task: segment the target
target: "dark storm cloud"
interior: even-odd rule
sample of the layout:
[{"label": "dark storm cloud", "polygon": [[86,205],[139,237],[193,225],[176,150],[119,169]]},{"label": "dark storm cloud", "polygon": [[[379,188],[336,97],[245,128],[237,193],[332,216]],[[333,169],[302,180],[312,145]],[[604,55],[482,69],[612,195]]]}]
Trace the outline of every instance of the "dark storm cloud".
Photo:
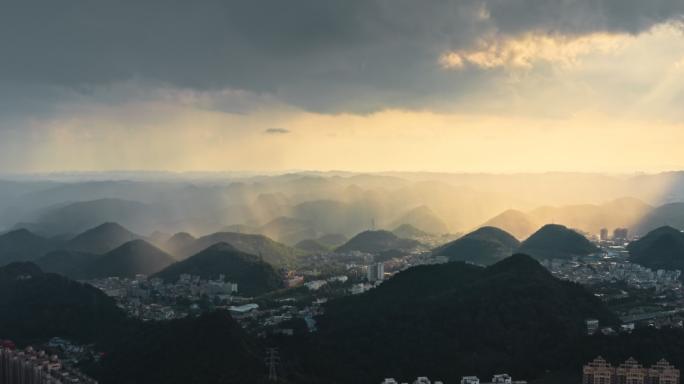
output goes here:
[{"label": "dark storm cloud", "polygon": [[518,34],[528,31],[576,35],[597,31],[639,33],[658,23],[680,17],[684,10],[684,0],[462,0],[458,1],[358,0],[336,1],[307,0],[181,1],[68,1],[10,2],[0,6],[0,84],[63,87],[81,95],[87,95],[104,86],[134,80],[155,86],[205,91],[236,89],[277,96],[283,102],[314,111],[367,113],[387,107],[420,108],[438,101],[442,96],[459,97],[455,89],[475,89],[504,74],[469,68],[456,72],[443,70],[437,59],[449,50],[471,47],[482,36],[493,33]]}]

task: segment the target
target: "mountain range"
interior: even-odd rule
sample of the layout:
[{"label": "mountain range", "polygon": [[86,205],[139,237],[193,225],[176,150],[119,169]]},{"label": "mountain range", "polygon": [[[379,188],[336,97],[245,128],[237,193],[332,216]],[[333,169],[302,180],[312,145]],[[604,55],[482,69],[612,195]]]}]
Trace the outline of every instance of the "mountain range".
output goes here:
[{"label": "mountain range", "polygon": [[174,235],[162,245],[163,249],[172,254],[184,259],[201,251],[215,244],[223,242],[228,243],[232,245],[241,251],[249,254],[262,256],[267,262],[280,266],[295,266],[299,264],[299,257],[308,254],[301,250],[275,241],[263,235],[254,235],[231,232],[219,232],[210,235],[197,238],[185,233]]},{"label": "mountain range", "polygon": [[82,280],[97,279],[109,277],[133,278],[138,274],[151,275],[169,266],[178,259],[143,240],[138,239],[127,242],[104,254],[97,254],[80,251],[68,250],[59,250],[48,253],[34,262],[46,272],[54,272],[72,278]]}]

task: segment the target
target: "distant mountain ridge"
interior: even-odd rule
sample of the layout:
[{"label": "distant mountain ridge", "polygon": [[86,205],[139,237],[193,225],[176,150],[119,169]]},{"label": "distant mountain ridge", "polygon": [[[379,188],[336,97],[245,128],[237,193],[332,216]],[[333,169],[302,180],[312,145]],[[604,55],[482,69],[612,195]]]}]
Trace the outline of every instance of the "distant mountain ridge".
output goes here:
[{"label": "distant mountain ridge", "polygon": [[307,254],[304,251],[275,241],[263,235],[254,235],[230,232],[219,232],[211,235],[201,237],[194,240],[186,234],[180,235],[183,239],[181,247],[176,248],[172,245],[179,243],[178,234],[173,236],[164,244],[167,251],[181,258],[187,258],[215,244],[224,242],[232,245],[243,252],[255,255],[261,255],[267,262],[280,266],[295,266],[299,264],[299,257]]},{"label": "distant mountain ridge", "polygon": [[495,227],[503,230],[509,233],[518,239],[527,237],[537,231],[541,226],[529,215],[521,211],[509,209],[487,221],[477,228],[488,227]]},{"label": "distant mountain ridge", "polygon": [[98,254],[69,250],[62,250],[51,252],[36,260],[36,264],[48,272],[55,272],[76,279],[91,279],[111,277],[133,278],[138,274],[150,275],[159,271],[174,263],[177,259],[143,240],[138,239],[127,242],[116,248],[104,254]]}]

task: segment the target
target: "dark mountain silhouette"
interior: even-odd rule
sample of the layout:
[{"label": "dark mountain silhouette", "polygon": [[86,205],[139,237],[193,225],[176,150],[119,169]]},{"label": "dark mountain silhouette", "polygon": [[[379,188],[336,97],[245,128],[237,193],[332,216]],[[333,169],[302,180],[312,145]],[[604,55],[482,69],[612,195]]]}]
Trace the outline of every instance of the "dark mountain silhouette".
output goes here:
[{"label": "dark mountain silhouette", "polygon": [[143,240],[134,240],[128,242],[113,250],[67,273],[68,276],[72,276],[79,279],[88,279],[112,277],[133,278],[138,274],[150,275],[159,271],[167,267],[176,261],[174,257]]},{"label": "dark mountain silhouette", "polygon": [[330,245],[326,245],[321,243],[317,240],[310,239],[306,239],[301,241],[294,246],[297,248],[309,252],[325,252],[330,251],[331,247]]},{"label": "dark mountain silhouette", "polygon": [[13,280],[21,276],[25,277],[30,276],[35,277],[42,276],[43,272],[35,263],[31,262],[13,262],[0,268],[0,279]]},{"label": "dark mountain silhouette", "polygon": [[495,227],[503,230],[518,238],[525,238],[529,236],[539,229],[540,225],[531,217],[525,213],[517,210],[510,209],[490,219],[477,228],[488,227]]},{"label": "dark mountain silhouette", "polygon": [[467,261],[479,264],[486,265],[495,263],[509,256],[519,247],[520,243],[517,239],[508,233],[498,228],[492,227],[483,227],[460,238],[452,242],[446,244],[433,250],[433,254],[437,256],[447,256],[452,261]]},{"label": "dark mountain silhouette", "polygon": [[[14,263],[0,269],[0,314],[0,327],[3,331],[3,339],[10,339],[18,345],[24,345],[58,336],[79,342],[93,342],[98,334],[117,325],[125,319],[125,313],[117,307],[114,299],[107,296],[100,290],[90,285],[77,282],[52,273],[43,273],[34,263]],[[32,278],[23,280],[4,278],[16,274],[30,274]]]},{"label": "dark mountain silhouette", "polygon": [[416,240],[400,238],[395,235],[391,232],[383,230],[379,230],[377,231],[366,231],[362,232],[350,239],[347,243],[335,249],[335,252],[343,252],[360,251],[366,253],[374,253],[395,248],[398,249],[409,249],[422,246],[422,244]]},{"label": "dark mountain silhouette", "polygon": [[[106,384],[127,383],[131,384],[160,383],[176,384],[187,383],[210,383],[239,384],[244,383],[267,384],[268,370],[262,357],[264,347],[261,342],[246,335],[238,323],[233,319],[228,311],[219,309],[199,316],[164,322],[141,322],[127,321],[98,340],[96,347],[104,353],[100,364],[94,364],[83,369],[86,373]],[[132,350],[139,351],[133,355]]]},{"label": "dark mountain silhouette", "polygon": [[218,279],[220,274],[226,275],[225,280],[238,284],[238,288],[241,293],[256,296],[282,288],[282,278],[274,266],[262,260],[257,256],[240,251],[230,244],[222,242],[213,245],[194,255],[184,260],[169,266],[153,276],[162,278],[168,282],[174,282],[178,280],[181,274],[185,273],[193,275],[198,275],[204,278]]},{"label": "dark mountain silhouette", "polygon": [[320,243],[328,245],[339,245],[343,244],[349,240],[350,239],[346,236],[342,234],[325,234],[317,239]]},{"label": "dark mountain silhouette", "polygon": [[219,232],[207,236],[201,237],[186,246],[175,251],[174,255],[184,258],[191,256],[217,243],[224,242],[231,244],[241,251],[255,255],[261,255],[267,261],[275,265],[282,266],[290,265],[295,267],[299,262],[298,257],[306,254],[302,250],[277,242],[263,235],[255,235],[227,232]]},{"label": "dark mountain silhouette", "polygon": [[59,247],[62,243],[35,234],[26,229],[18,229],[0,236],[0,266],[16,261],[34,261],[44,254],[53,250]]},{"label": "dark mountain silhouette", "polygon": [[638,256],[643,251],[649,247],[659,239],[663,234],[669,234],[680,242],[684,244],[684,233],[677,229],[669,226],[662,226],[651,231],[644,236],[637,240],[629,243],[626,248],[629,252],[631,256]]},{"label": "dark mountain silhouette", "polygon": [[[580,342],[586,331],[583,320],[596,317],[602,325],[617,327],[621,322],[597,297],[579,285],[556,279],[535,260],[526,255],[516,254],[486,268],[458,262],[432,266],[420,266],[403,271],[376,288],[362,294],[329,301],[324,315],[317,317],[317,336],[322,343],[316,360],[310,362],[310,369],[327,361],[347,362],[322,372],[321,376],[340,382],[369,383],[380,382],[386,377],[393,377],[401,382],[409,381],[423,372],[430,371],[430,377],[442,379],[472,375],[490,377],[499,371],[530,381],[545,372],[550,363],[561,359],[564,346]],[[380,367],[369,370],[367,366]]]},{"label": "dark mountain silhouette", "polygon": [[536,232],[522,243],[518,250],[518,252],[527,254],[537,259],[550,259],[554,258],[567,259],[574,255],[586,255],[599,252],[601,250],[582,235],[562,225],[552,224],[547,224]]},{"label": "dark mountain silhouette", "polygon": [[131,240],[144,238],[133,233],[116,223],[105,223],[98,226],[78,235],[66,243],[63,247],[65,249],[77,250],[87,252],[101,254],[108,252]]},{"label": "dark mountain silhouette", "polygon": [[81,251],[61,249],[50,252],[34,261],[43,271],[55,273],[65,276],[77,277],[70,273],[75,269],[92,262],[103,255]]},{"label": "dark mountain silhouette", "polygon": [[684,233],[678,229],[666,225],[659,228],[654,229],[638,240],[632,242],[626,245],[629,252],[630,256],[636,256],[649,246],[654,243],[663,235],[667,234],[671,235],[680,242],[684,243]]},{"label": "dark mountain silhouette", "polygon": [[630,255],[630,261],[655,270],[661,269],[670,270],[684,270],[684,242],[681,235],[678,238],[669,233],[662,234],[654,241],[635,255]]},{"label": "dark mountain silhouette", "polygon": [[392,233],[401,238],[408,238],[428,236],[430,233],[421,230],[410,224],[403,224],[393,230],[392,229]]}]

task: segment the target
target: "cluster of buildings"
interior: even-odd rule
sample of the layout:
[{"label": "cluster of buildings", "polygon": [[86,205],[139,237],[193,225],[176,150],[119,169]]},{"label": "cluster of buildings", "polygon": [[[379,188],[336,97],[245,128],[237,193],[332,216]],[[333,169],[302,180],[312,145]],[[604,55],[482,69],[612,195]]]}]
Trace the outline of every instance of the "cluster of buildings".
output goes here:
[{"label": "cluster of buildings", "polygon": [[649,368],[644,367],[631,358],[624,363],[617,367],[611,366],[606,360],[599,356],[596,360],[583,367],[583,384],[680,384],[680,371],[663,359]]},{"label": "cluster of buildings", "polygon": [[242,327],[248,333],[261,337],[265,337],[267,333],[266,328],[270,327],[274,333],[282,333],[288,335],[293,335],[293,330],[289,328],[279,326],[284,321],[300,318],[305,321],[310,332],[316,331],[316,321],[313,317],[324,313],[321,305],[327,301],[326,299],[318,299],[310,305],[300,310],[292,306],[284,305],[276,309],[260,310],[258,304],[248,304],[240,306],[232,306],[228,308],[232,316]]},{"label": "cluster of buildings", "polygon": [[461,379],[461,384],[527,384],[527,382],[523,380],[519,380],[513,381],[509,375],[505,374],[499,374],[494,376],[491,382],[482,382],[475,376],[466,376]]},{"label": "cluster of buildings", "polygon": [[[617,228],[613,230],[613,234],[612,239],[614,243],[628,241],[628,228]],[[603,241],[607,241],[611,239],[609,236],[609,232],[607,228],[604,228],[600,230],[599,240]]]},{"label": "cluster of buildings", "polygon": [[232,295],[239,289],[237,284],[224,281],[226,276],[220,275],[218,280],[205,280],[200,277],[182,273],[179,280],[173,284],[164,284],[163,280],[158,278],[149,279],[146,275],[141,274],[132,279],[113,277],[102,279],[88,280],[87,283],[100,289],[107,295],[116,299],[119,307],[126,311],[129,316],[146,320],[167,320],[185,317],[187,313],[174,310],[170,307],[152,303],[153,296],[172,299],[185,298],[191,301],[197,301],[205,294],[211,298],[218,297],[222,300],[231,301],[242,301],[242,297]]},{"label": "cluster of buildings", "polygon": [[93,348],[93,344],[80,345],[67,340],[62,339],[58,337],[54,337],[42,345],[37,346],[39,350],[44,350],[46,353],[59,354],[64,364],[75,364],[82,360],[95,355]]},{"label": "cluster of buildings", "polygon": [[31,347],[21,350],[5,346],[6,342],[0,345],[0,384],[72,384],[76,383],[81,384],[97,384],[97,381],[63,363],[56,355],[49,355],[42,351],[37,351]]},{"label": "cluster of buildings", "polygon": [[670,289],[681,288],[681,284],[678,280],[681,275],[681,270],[653,270],[635,263],[631,263],[623,257],[606,258],[601,255],[590,255],[583,257],[574,257],[570,260],[552,259],[539,262],[550,271],[555,277],[587,285],[604,282],[610,282],[614,283],[620,280],[626,280],[629,286],[637,288],[655,288],[657,293]]},{"label": "cluster of buildings", "polygon": [[[494,375],[494,376],[491,382],[482,382],[475,376],[466,376],[461,379],[461,384],[527,384],[527,382],[523,380],[521,381],[513,381],[509,375],[505,374]],[[431,384],[430,380],[426,377],[420,377],[412,384]],[[382,384],[400,384],[392,378],[386,378]],[[441,380],[433,383],[436,384],[442,384]],[[401,383],[404,384],[409,384],[407,383]]]}]

